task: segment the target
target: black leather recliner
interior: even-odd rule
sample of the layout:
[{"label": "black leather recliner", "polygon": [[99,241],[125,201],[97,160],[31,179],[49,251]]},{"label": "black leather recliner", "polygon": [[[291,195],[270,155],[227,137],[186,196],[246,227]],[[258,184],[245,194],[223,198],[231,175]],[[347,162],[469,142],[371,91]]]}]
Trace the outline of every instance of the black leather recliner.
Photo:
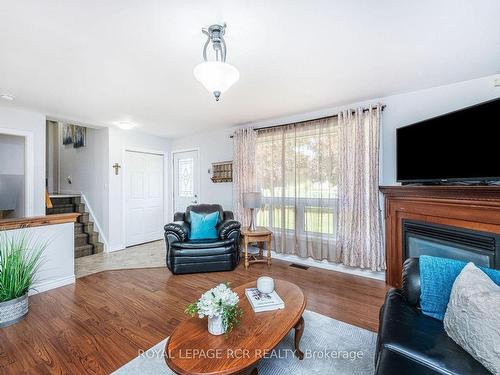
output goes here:
[{"label": "black leather recliner", "polygon": [[419,258],[410,258],[404,263],[402,289],[390,289],[386,295],[384,304],[380,311],[380,321],[375,360],[375,375],[403,374],[408,375],[452,374],[483,375],[491,373],[449,337],[446,333],[442,321],[423,314],[419,309],[420,292]]},{"label": "black leather recliner", "polygon": [[[240,259],[240,223],[234,220],[232,211],[224,211],[220,205],[214,204],[201,204],[189,206],[184,213],[175,213],[174,222],[164,226],[166,245],[166,263],[169,270],[175,274],[181,274],[202,272],[225,271],[233,270],[238,264]],[[193,240],[189,240],[190,226],[191,221],[190,214],[192,211],[201,214],[208,214],[219,211],[219,219],[217,225],[217,230],[219,238],[215,239]]]}]

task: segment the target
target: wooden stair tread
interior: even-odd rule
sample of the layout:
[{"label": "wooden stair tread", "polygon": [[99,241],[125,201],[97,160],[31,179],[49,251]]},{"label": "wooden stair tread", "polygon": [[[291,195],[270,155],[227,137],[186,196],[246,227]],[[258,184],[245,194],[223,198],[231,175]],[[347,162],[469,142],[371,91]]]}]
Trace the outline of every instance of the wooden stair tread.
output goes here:
[{"label": "wooden stair tread", "polygon": [[46,210],[47,215],[51,215],[65,213],[79,213],[80,215],[74,225],[74,240],[75,258],[90,255],[96,253],[103,252],[104,245],[99,240],[99,233],[94,230],[94,223],[90,219],[90,215],[85,209],[85,205],[81,200],[81,195],[71,195],[73,194],[57,195],[54,194],[50,196],[53,207]]}]

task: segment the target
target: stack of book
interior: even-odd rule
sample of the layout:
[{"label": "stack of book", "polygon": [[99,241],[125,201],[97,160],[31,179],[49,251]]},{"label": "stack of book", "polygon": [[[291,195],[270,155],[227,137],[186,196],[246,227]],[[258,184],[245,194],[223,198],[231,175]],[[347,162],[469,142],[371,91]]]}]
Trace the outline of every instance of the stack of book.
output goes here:
[{"label": "stack of book", "polygon": [[255,312],[259,312],[270,311],[279,309],[283,309],[285,305],[283,301],[275,291],[269,294],[260,293],[257,288],[249,288],[245,290],[245,294]]}]

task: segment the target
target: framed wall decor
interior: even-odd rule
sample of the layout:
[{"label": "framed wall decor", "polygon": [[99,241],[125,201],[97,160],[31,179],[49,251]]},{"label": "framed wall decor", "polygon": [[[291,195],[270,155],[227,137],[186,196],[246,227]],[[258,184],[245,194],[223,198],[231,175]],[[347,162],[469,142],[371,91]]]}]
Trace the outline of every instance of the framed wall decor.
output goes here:
[{"label": "framed wall decor", "polygon": [[220,162],[212,163],[212,167],[211,171],[212,175],[211,179],[214,183],[231,182],[232,182],[232,161],[223,161],[225,162]]},{"label": "framed wall decor", "polygon": [[74,126],[74,135],[73,144],[74,148],[78,148],[87,146],[86,145],[86,127],[76,126]]},{"label": "framed wall decor", "polygon": [[66,124],[65,123],[62,127],[62,141],[63,145],[65,145],[72,144],[74,139],[74,125]]}]

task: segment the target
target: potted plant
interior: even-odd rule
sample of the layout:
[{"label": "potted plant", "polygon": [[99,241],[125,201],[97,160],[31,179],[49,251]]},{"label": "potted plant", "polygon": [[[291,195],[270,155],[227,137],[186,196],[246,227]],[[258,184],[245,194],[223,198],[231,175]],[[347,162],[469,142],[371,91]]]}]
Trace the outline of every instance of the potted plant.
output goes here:
[{"label": "potted plant", "polygon": [[23,319],[26,315],[28,311],[28,292],[31,288],[34,282],[36,273],[42,261],[42,255],[48,244],[34,240],[30,233],[16,234],[10,236],[5,232],[0,232],[0,327],[4,327],[15,323]]},{"label": "potted plant", "polygon": [[198,315],[200,319],[208,316],[208,331],[214,335],[229,334],[232,330],[239,322],[243,312],[239,305],[239,296],[229,288],[229,284],[225,283],[217,286],[204,293],[198,301],[188,305],[185,311],[188,315],[193,316]]}]

